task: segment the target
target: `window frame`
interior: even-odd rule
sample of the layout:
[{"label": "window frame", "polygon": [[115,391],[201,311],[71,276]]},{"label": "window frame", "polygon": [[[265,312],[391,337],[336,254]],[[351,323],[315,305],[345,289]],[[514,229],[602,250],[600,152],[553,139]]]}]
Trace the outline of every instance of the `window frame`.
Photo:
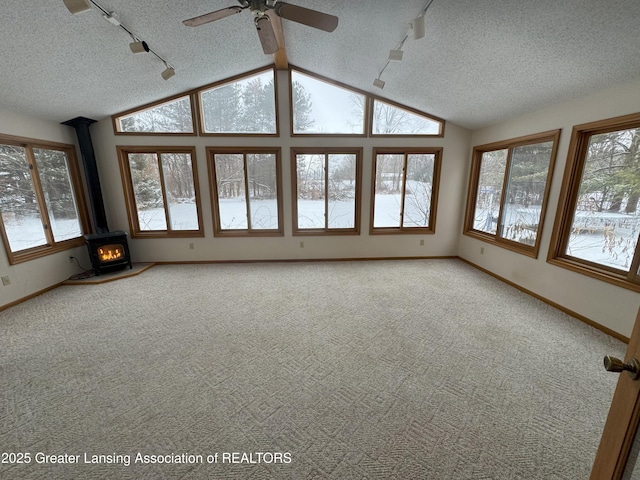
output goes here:
[{"label": "window frame", "polygon": [[[215,237],[284,237],[284,218],[283,207],[281,147],[253,147],[241,146],[239,147],[206,147],[208,171],[212,210],[214,234]],[[251,222],[247,222],[247,229],[222,229],[221,222],[215,163],[215,154],[234,154],[243,155],[245,192],[249,192],[248,183],[248,175],[246,167],[246,161],[247,154],[275,154],[277,198],[278,229],[254,229],[249,227]],[[245,199],[248,215],[250,215],[250,197],[245,193]]]},{"label": "window frame", "polygon": [[[198,123],[198,135],[205,137],[280,137],[279,112],[277,71],[274,66],[270,66],[256,69],[215,82],[199,87],[194,90],[195,102],[197,111]],[[244,133],[214,132],[205,132],[204,111],[202,103],[202,93],[209,90],[239,81],[245,78],[255,76],[272,70],[273,75],[274,89],[275,125],[275,133],[254,133],[248,132]]]},{"label": "window frame", "polygon": [[[360,235],[361,219],[362,179],[363,147],[291,147],[291,154],[292,218],[292,236],[321,236]],[[355,176],[356,182],[354,204],[355,202],[354,228],[328,228],[328,218],[326,214],[329,197],[327,190],[329,185],[326,181],[328,173],[326,166],[329,154],[354,154],[356,157],[356,169]],[[297,169],[297,154],[306,155],[312,155],[325,154],[325,227],[304,229],[299,228],[298,224]]]},{"label": "window frame", "polygon": [[[369,135],[373,138],[409,138],[413,137],[428,138],[443,138],[444,136],[446,121],[433,115],[427,113],[408,106],[403,105],[385,98],[380,97],[373,95],[369,95],[368,115]],[[398,109],[403,110],[409,113],[424,117],[432,121],[439,123],[440,126],[438,134],[377,134],[373,132],[374,124],[375,103],[376,101],[384,103]]]},{"label": "window frame", "polygon": [[[86,202],[82,179],[74,145],[0,134],[0,144],[24,148],[31,176],[31,180],[40,211],[40,215],[45,235],[46,244],[14,252],[11,249],[8,236],[5,229],[4,222],[0,214],[0,233],[10,266],[87,244],[83,236],[90,232],[89,215]],[[65,153],[69,172],[69,178],[78,214],[78,219],[82,233],[79,237],[55,242],[51,228],[49,216],[39,175],[37,163],[32,149],[40,149],[61,151]]]},{"label": "window frame", "polygon": [[628,273],[624,274],[618,269],[572,256],[566,253],[571,231],[573,217],[575,212],[590,139],[594,135],[630,129],[640,128],[640,113],[636,113],[573,126],[561,189],[547,261],[548,263],[624,288],[640,292],[640,277],[637,273],[640,266],[640,241],[637,245]]},{"label": "window frame", "polygon": [[[413,148],[395,148],[384,147],[373,149],[370,218],[370,227],[369,231],[370,235],[387,234],[435,234],[439,186],[443,148],[439,147]],[[416,154],[434,155],[434,162],[431,200],[428,227],[405,227],[401,225],[398,227],[374,227],[375,209],[376,180],[377,172],[377,156],[387,154],[404,155],[403,168],[402,201],[400,212],[401,224],[404,216],[404,204],[406,197],[406,167],[409,155]]]},{"label": "window frame", "polygon": [[[198,127],[196,110],[193,91],[185,92],[137,107],[112,115],[112,124],[115,135],[134,136],[197,136]],[[132,115],[138,112],[143,112],[165,104],[168,104],[185,97],[189,98],[193,128],[193,132],[128,132],[120,130],[120,118]]]},{"label": "window frame", "polygon": [[[120,146],[116,146],[119,161],[121,177],[124,193],[125,204],[130,228],[130,238],[177,238],[204,237],[204,231],[197,165],[196,149],[192,146]],[[190,154],[191,158],[195,200],[199,230],[172,230],[168,215],[167,207],[168,205],[161,162],[159,161],[159,171],[167,228],[166,230],[141,230],[140,228],[132,178],[128,156],[130,154],[152,154],[157,155],[159,160],[161,154]]]},{"label": "window frame", "polygon": [[[538,257],[547,208],[561,130],[557,129],[511,139],[473,147],[472,160],[467,197],[463,234],[524,255],[534,258]],[[500,221],[505,202],[505,198],[513,160],[513,150],[516,148],[546,142],[552,142],[552,146],[537,231],[534,245],[529,245],[502,237],[500,233]],[[508,150],[502,188],[498,218],[498,222],[496,234],[492,234],[474,229],[475,210],[482,159],[484,153],[504,149]]]},{"label": "window frame", "polygon": [[[297,137],[307,138],[316,137],[343,137],[366,138],[370,129],[369,121],[370,117],[369,111],[369,99],[370,95],[366,92],[345,84],[297,67],[292,66],[288,69],[289,89],[289,108],[290,130],[290,137]],[[364,96],[363,127],[363,133],[294,133],[294,124],[293,120],[294,116],[293,107],[293,91],[292,84],[293,80],[292,75],[293,70],[297,72],[320,81],[352,92],[356,94]]]}]

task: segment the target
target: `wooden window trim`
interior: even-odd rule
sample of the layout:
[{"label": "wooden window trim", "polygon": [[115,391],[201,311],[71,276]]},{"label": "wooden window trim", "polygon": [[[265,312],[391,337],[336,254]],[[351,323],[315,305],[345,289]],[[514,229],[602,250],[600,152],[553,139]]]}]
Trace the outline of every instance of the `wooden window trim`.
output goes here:
[{"label": "wooden window trim", "polygon": [[[196,147],[188,146],[116,146],[117,151],[129,224],[131,238],[185,238],[204,237],[204,232],[197,166]],[[140,154],[138,153],[154,154],[159,158],[161,154],[190,154],[191,160],[199,230],[172,230],[168,215],[164,178],[161,165],[159,165],[161,183],[167,229],[147,231],[140,229],[138,217],[132,178],[131,178],[128,154]]]},{"label": "wooden window trim", "polygon": [[[289,107],[290,133],[291,137],[301,137],[305,138],[320,137],[342,137],[360,138],[367,137],[367,134],[370,130],[369,121],[370,115],[368,111],[369,107],[369,94],[366,92],[345,84],[297,67],[291,66],[288,71],[289,85]],[[364,96],[363,127],[363,133],[329,133],[325,134],[319,133],[294,133],[293,114],[293,101],[292,74],[294,70],[299,73],[340,88]]]},{"label": "wooden window trim", "polygon": [[[179,136],[197,136],[198,127],[197,124],[197,118],[193,91],[188,91],[134,108],[112,115],[112,126],[114,131],[114,135],[131,136],[150,136],[159,137],[168,136],[172,137]],[[152,109],[157,106],[169,103],[185,97],[189,97],[193,129],[193,132],[127,132],[120,130],[119,123],[119,118],[140,112]]]},{"label": "wooden window trim", "polygon": [[[292,202],[293,236],[330,236],[353,235],[360,235],[361,215],[362,179],[362,167],[363,147],[291,147],[291,171],[292,193]],[[298,228],[297,167],[297,160],[296,158],[298,154],[308,155],[321,154],[327,155],[332,154],[356,154],[356,171],[355,175],[356,179],[355,198],[355,209],[354,228],[324,228],[302,229]],[[325,181],[325,202],[328,202],[328,196],[326,190],[329,184]],[[325,217],[325,226],[328,221]],[[325,176],[328,174],[325,168]]]},{"label": "wooden window trim", "polygon": [[[472,159],[463,234],[476,239],[534,258],[538,257],[545,219],[551,185],[561,130],[557,129],[478,146],[473,147]],[[527,245],[499,236],[500,224],[495,235],[473,229],[476,197],[478,193],[478,185],[481,166],[481,160],[484,153],[497,150],[508,149],[506,164],[500,203],[500,212],[502,210],[512,163],[512,153],[515,148],[528,145],[547,142],[552,141],[552,147],[537,232],[534,245]]]},{"label": "wooden window trim", "polygon": [[[82,179],[74,145],[9,135],[0,134],[0,144],[21,147],[25,149],[28,161],[33,167],[30,171],[35,192],[39,204],[41,217],[43,224],[48,226],[44,230],[47,244],[34,247],[16,252],[12,252],[1,214],[0,218],[0,234],[10,266],[43,257],[79,246],[85,245],[84,235],[90,231],[90,225]],[[37,163],[33,155],[33,148],[63,151],[66,155],[71,185],[76,204],[80,226],[83,235],[76,238],[55,242],[50,228],[48,214],[37,170]]]},{"label": "wooden window trim", "polygon": [[[279,114],[277,71],[274,66],[269,66],[256,69],[200,87],[195,90],[195,101],[198,119],[198,135],[205,137],[280,137]],[[275,115],[276,133],[253,133],[249,132],[245,133],[205,132],[204,111],[202,104],[202,93],[211,89],[236,82],[245,78],[257,75],[271,70],[273,74],[274,88]]]},{"label": "wooden window trim", "polygon": [[[443,138],[444,136],[446,122],[445,120],[435,116],[408,106],[403,105],[385,98],[369,94],[368,119],[369,135],[374,138],[410,138],[414,137],[427,138]],[[440,126],[438,134],[377,134],[373,132],[373,127],[374,105],[375,101],[385,103],[391,106],[428,119],[438,123]]]},{"label": "wooden window trim", "polygon": [[[373,148],[373,165],[371,189],[370,216],[370,227],[369,231],[370,235],[389,234],[435,234],[437,211],[441,166],[441,162],[443,151],[443,147],[431,147],[427,148]],[[429,227],[374,227],[375,201],[375,192],[377,168],[377,154],[392,154],[403,155],[405,164],[406,165],[408,155],[413,154],[430,154],[434,155],[434,164],[431,201],[429,220]],[[403,214],[404,208],[406,181],[406,168],[403,177],[403,187],[402,195],[401,217]]]},{"label": "wooden window trim", "polygon": [[[280,237],[284,236],[283,216],[282,172],[281,147],[251,147],[241,146],[239,147],[206,147],[208,163],[207,161],[213,220],[214,236],[219,237]],[[215,169],[215,154],[237,154],[242,155],[246,163],[246,154],[261,154],[275,154],[277,199],[278,223],[278,229],[252,229],[252,228],[232,230],[222,229],[220,218],[217,183]],[[248,192],[248,173],[246,167],[244,170],[245,192]],[[249,198],[245,193],[246,198],[248,215],[250,215]],[[248,221],[247,225],[251,225]]]},{"label": "wooden window trim", "polygon": [[578,125],[573,127],[555,220],[547,259],[548,263],[627,289],[640,292],[640,280],[632,273],[638,268],[640,253],[640,244],[638,244],[629,273],[574,257],[565,253],[568,244],[572,220],[574,214],[590,137],[598,134],[627,129],[640,128],[640,113],[636,113]]}]

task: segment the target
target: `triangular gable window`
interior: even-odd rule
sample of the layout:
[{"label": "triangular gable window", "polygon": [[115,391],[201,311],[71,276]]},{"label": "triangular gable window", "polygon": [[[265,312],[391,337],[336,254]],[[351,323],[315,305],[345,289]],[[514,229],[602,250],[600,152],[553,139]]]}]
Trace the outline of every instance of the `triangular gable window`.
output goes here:
[{"label": "triangular gable window", "polygon": [[373,100],[373,108],[372,135],[409,135],[413,136],[417,135],[440,136],[443,134],[443,121],[429,117],[422,113],[413,110],[376,99]]},{"label": "triangular gable window", "polygon": [[115,125],[117,133],[148,133],[171,134],[194,134],[193,117],[190,97],[187,95],[159,104],[144,109],[131,112],[115,117]]},{"label": "triangular gable window", "polygon": [[365,135],[365,112],[366,96],[351,90],[300,72],[295,70],[291,70],[291,94],[293,118],[292,127],[293,134],[338,135]]},{"label": "triangular gable window", "polygon": [[253,135],[277,135],[278,131],[277,127],[275,93],[275,81],[273,69],[252,74],[242,78],[201,90],[199,94],[201,110],[203,134],[220,135],[236,134]]}]

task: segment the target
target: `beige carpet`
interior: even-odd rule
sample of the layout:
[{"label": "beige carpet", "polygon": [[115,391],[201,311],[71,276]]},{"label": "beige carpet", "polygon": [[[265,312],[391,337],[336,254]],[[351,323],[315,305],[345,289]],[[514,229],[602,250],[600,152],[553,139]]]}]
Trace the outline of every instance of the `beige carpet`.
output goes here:
[{"label": "beige carpet", "polygon": [[[2,452],[29,453],[30,464],[0,464],[1,479],[365,479],[586,479],[589,473],[617,378],[602,369],[603,354],[623,355],[626,345],[456,260],[156,266],[138,276],[98,285],[64,286],[0,313],[0,444]],[[52,463],[76,459],[80,464]]]}]

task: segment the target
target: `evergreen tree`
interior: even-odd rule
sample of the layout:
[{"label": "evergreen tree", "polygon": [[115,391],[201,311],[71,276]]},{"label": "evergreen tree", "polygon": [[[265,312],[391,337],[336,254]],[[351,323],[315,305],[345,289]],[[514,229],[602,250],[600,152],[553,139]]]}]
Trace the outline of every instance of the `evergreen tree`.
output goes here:
[{"label": "evergreen tree", "polygon": [[312,116],[312,110],[313,106],[310,98],[310,94],[306,92],[305,87],[295,80],[291,86],[292,90],[293,112],[293,127],[294,132],[303,132],[311,128],[315,123]]}]

